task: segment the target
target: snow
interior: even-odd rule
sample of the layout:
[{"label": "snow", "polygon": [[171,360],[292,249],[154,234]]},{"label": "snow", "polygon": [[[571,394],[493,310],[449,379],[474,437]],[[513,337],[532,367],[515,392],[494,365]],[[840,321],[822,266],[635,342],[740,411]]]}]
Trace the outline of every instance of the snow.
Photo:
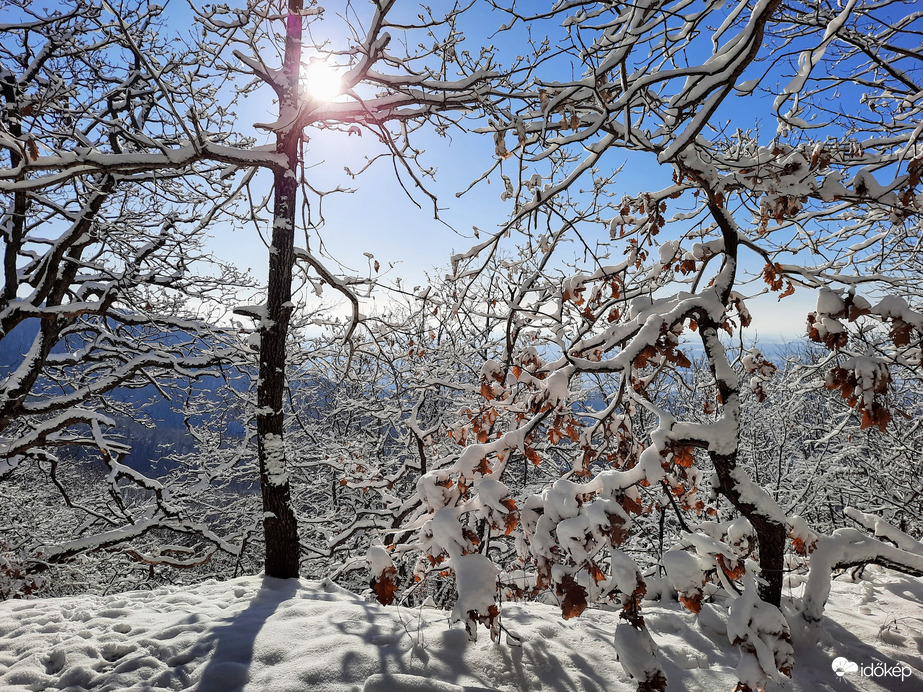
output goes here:
[{"label": "snow", "polygon": [[369,572],[373,577],[378,578],[387,569],[394,569],[394,565],[389,554],[383,546],[379,545],[371,545],[367,552],[366,558],[369,568]]},{"label": "snow", "polygon": [[464,621],[468,613],[473,611],[481,615],[487,615],[491,606],[495,605],[496,595],[496,579],[499,574],[499,570],[489,558],[475,553],[451,558],[449,565],[455,573],[458,593],[458,598],[452,612],[452,621]]},{"label": "snow", "polygon": [[[282,580],[253,576],[226,581],[109,595],[0,602],[0,690],[7,692],[47,689],[101,692],[155,690],[314,692],[448,692],[592,690],[598,692],[632,692],[635,688],[616,656],[635,674],[643,675],[652,661],[643,655],[654,644],[671,690],[731,690],[736,683],[739,651],[727,641],[728,625],[748,633],[764,623],[744,598],[729,621],[727,603],[705,603],[699,623],[675,601],[645,602],[643,609],[652,640],[632,630],[615,611],[588,609],[581,617],[563,621],[558,606],[535,604],[503,604],[503,624],[522,638],[521,649],[495,644],[485,637],[472,644],[461,626],[448,624],[448,612],[430,608],[384,607],[346,591],[328,581]],[[826,631],[820,634],[793,626],[794,679],[784,688],[795,692],[917,690],[923,682],[923,581],[872,568],[856,583],[844,577],[833,582]],[[833,669],[833,662],[842,657],[860,668],[839,678]],[[861,674],[875,670],[898,672],[885,678]],[[768,691],[784,689],[771,682]]]},{"label": "snow", "polygon": [[845,507],[844,514],[873,532],[876,537],[883,538],[902,550],[923,555],[923,543],[914,539],[874,514],[868,514],[851,507]]},{"label": "snow", "polygon": [[621,623],[616,627],[615,641],[616,647],[620,653],[620,658],[627,673],[634,679],[640,682],[652,679],[658,674],[662,674],[661,667],[656,656],[657,648],[655,643],[647,630],[639,630],[626,623]]},{"label": "snow", "polygon": [[782,681],[783,670],[787,676],[793,663],[793,654],[788,623],[780,610],[758,598],[756,582],[749,572],[744,579],[745,587],[743,593],[732,601],[728,613],[727,635],[730,642],[741,642],[741,657],[737,669],[739,679],[754,689],[762,689],[767,680]]},{"label": "snow", "polygon": [[284,485],[288,480],[288,475],[286,469],[286,461],[284,441],[282,437],[273,433],[269,433],[264,436],[262,441],[265,458],[265,466],[267,478],[269,483],[275,485]]},{"label": "snow", "polygon": [[[849,565],[882,559],[923,572],[923,555],[911,553],[872,538],[852,528],[843,528],[835,530],[832,535],[819,538],[812,556],[810,572],[806,582],[803,597],[803,617],[808,623],[818,622],[832,592],[832,586],[828,577],[836,565],[841,564]],[[911,612],[921,612],[918,603]]]},{"label": "snow", "polygon": [[820,314],[835,316],[844,316],[846,306],[844,300],[835,292],[826,287],[819,290],[817,300],[817,312]]},{"label": "snow", "polygon": [[461,525],[458,520],[462,510],[458,507],[445,507],[435,512],[432,518],[423,525],[427,534],[431,533],[433,543],[437,550],[432,550],[431,554],[435,555],[444,552],[451,557],[459,556],[468,547],[468,543],[463,534]]},{"label": "snow", "polygon": [[490,477],[486,477],[478,480],[476,484],[477,494],[481,504],[480,515],[485,519],[495,524],[499,523],[499,519],[510,512],[509,508],[502,502],[510,497],[509,488],[502,482]]},{"label": "snow", "polygon": [[115,172],[160,169],[179,169],[203,158],[244,167],[249,166],[286,166],[287,162],[285,156],[275,153],[273,144],[253,147],[248,150],[217,144],[204,138],[192,143],[186,142],[177,147],[164,149],[159,153],[144,153],[110,154],[101,152],[97,149],[76,148],[72,151],[61,151],[49,156],[41,156],[33,160],[25,159],[18,169],[36,173],[52,171],[43,175],[22,176],[15,174],[0,181],[0,191],[6,192],[35,190],[66,182],[80,175],[92,174],[100,170]]},{"label": "snow", "polygon": [[712,568],[712,561],[700,558],[681,550],[671,550],[664,553],[663,562],[668,578],[676,590],[684,594],[692,594],[701,590],[705,580],[705,571]]},{"label": "snow", "polygon": [[574,563],[580,565],[588,561],[589,555],[586,549],[587,543],[587,535],[590,529],[588,516],[583,513],[582,515],[560,521],[555,528],[555,533],[558,539],[558,545],[569,554]]}]

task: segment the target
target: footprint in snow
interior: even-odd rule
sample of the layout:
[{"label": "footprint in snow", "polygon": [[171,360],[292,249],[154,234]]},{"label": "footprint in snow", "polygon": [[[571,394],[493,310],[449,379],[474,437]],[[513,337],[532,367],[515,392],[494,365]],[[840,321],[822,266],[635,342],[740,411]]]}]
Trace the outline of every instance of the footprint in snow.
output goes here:
[{"label": "footprint in snow", "polygon": [[102,658],[111,663],[138,649],[135,644],[110,643],[103,645],[101,652]]},{"label": "footprint in snow", "polygon": [[63,669],[66,659],[65,651],[60,650],[53,650],[48,656],[45,662],[45,666],[46,674],[51,675],[57,675]]}]

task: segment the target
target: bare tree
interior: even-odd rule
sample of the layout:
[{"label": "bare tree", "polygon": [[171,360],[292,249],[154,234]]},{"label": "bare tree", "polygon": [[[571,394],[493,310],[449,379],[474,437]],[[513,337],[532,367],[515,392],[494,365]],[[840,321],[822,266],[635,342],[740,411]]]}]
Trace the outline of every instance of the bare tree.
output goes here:
[{"label": "bare tree", "polygon": [[[273,166],[273,194],[267,206],[272,226],[265,302],[249,310],[259,323],[259,378],[257,386],[257,435],[266,532],[266,573],[280,578],[298,575],[299,549],[297,523],[291,502],[284,410],[286,347],[295,300],[292,290],[296,270],[303,271],[309,282],[330,286],[352,304],[351,325],[343,339],[348,344],[360,320],[357,280],[336,275],[311,248],[311,236],[322,224],[322,216],[299,215],[314,188],[306,178],[302,151],[309,128],[367,131],[384,146],[381,155],[389,157],[411,184],[423,188],[414,167],[415,151],[406,137],[429,120],[447,126],[453,122],[440,114],[469,109],[490,96],[490,53],[472,61],[456,54],[453,47],[460,39],[453,28],[463,8],[454,5],[441,15],[418,16],[393,0],[378,0],[369,17],[344,19],[350,38],[345,46],[314,45],[312,55],[305,52],[306,36],[320,29],[323,7],[294,0],[284,4],[267,2],[231,12],[225,8],[203,9],[198,18],[209,38],[205,46],[217,68],[236,75],[242,69],[254,83],[270,87],[278,102],[277,121],[258,126],[271,134],[279,164]],[[310,60],[331,62],[340,75],[342,99],[328,100],[316,96],[304,65]],[[417,49],[412,40],[399,47],[391,40],[391,30],[426,39]],[[265,49],[266,39],[281,37],[279,62],[273,62]],[[458,79],[445,78],[450,65],[458,70]],[[306,237],[303,245],[295,244],[298,230]]]},{"label": "bare tree", "polygon": [[[343,337],[348,344],[360,320],[356,288],[366,282],[339,276],[325,265],[310,242],[323,220],[309,205],[331,191],[313,187],[305,178],[302,155],[308,127],[371,135],[383,145],[377,157],[391,158],[406,183],[425,192],[414,162],[419,153],[406,138],[428,122],[446,128],[454,122],[442,114],[472,107],[490,97],[490,51],[474,59],[454,53],[460,7],[421,17],[392,1],[377,3],[368,17],[345,16],[342,23],[352,37],[342,46],[313,45],[314,55],[305,54],[307,31],[316,30],[324,9],[295,1],[288,3],[251,3],[245,8],[206,6],[197,16],[201,38],[195,36],[181,55],[171,54],[157,38],[153,20],[161,10],[116,10],[79,5],[45,16],[22,7],[23,23],[4,27],[25,50],[6,52],[7,147],[11,165],[0,173],[0,190],[10,195],[5,294],[10,306],[3,320],[6,334],[20,317],[40,317],[45,328],[33,358],[7,380],[10,421],[22,421],[21,405],[55,359],[50,350],[63,338],[57,324],[62,298],[43,287],[24,303],[17,294],[27,282],[17,259],[33,255],[22,224],[35,199],[50,190],[67,190],[83,185],[82,222],[61,202],[50,211],[72,224],[66,238],[47,255],[67,267],[63,276],[47,272],[69,305],[98,290],[98,302],[68,311],[78,325],[90,312],[108,321],[149,326],[159,340],[166,329],[193,331],[204,327],[202,310],[181,320],[159,316],[190,298],[194,307],[214,297],[223,305],[239,302],[225,287],[242,283],[224,267],[187,288],[182,274],[195,259],[193,238],[218,218],[242,218],[260,227],[267,209],[270,227],[268,284],[262,302],[240,311],[258,322],[259,362],[256,390],[256,436],[263,501],[267,575],[287,578],[298,574],[299,546],[287,469],[283,402],[290,323],[300,298],[292,286],[297,277],[310,284],[331,286],[352,304],[351,327]],[[108,285],[76,275],[89,245],[86,229],[99,227],[99,209],[116,189],[127,195],[129,183],[155,192],[147,217],[125,197],[114,224],[135,225],[160,213],[163,220],[151,244],[136,233],[137,247],[121,240],[127,270],[107,273]],[[100,395],[141,375],[157,382],[148,369],[161,363],[182,371],[225,363],[241,354],[231,334],[219,332],[200,343],[179,344],[183,359],[136,359],[88,393]],[[280,107],[276,122],[257,126],[271,135],[271,146],[254,146],[254,140],[233,135],[233,107],[262,85],[274,94]],[[342,98],[329,100],[311,94],[311,77],[302,68],[310,60],[330,60],[340,72]],[[234,202],[251,191],[259,169],[272,172],[273,194],[238,214]],[[41,443],[10,429],[9,456],[14,458]],[[426,39],[425,49],[391,43],[390,29]],[[72,38],[89,28],[103,38],[82,43]],[[45,422],[46,438],[72,420]],[[157,256],[171,271],[148,267],[165,242],[167,250]],[[51,72],[67,67],[76,78],[67,83]],[[100,265],[111,250],[104,242],[96,257]],[[174,201],[177,211],[164,214],[164,199]],[[225,353],[214,348],[222,339],[231,339]],[[35,229],[49,221],[48,214],[35,217]],[[45,43],[36,54],[31,48],[39,36]],[[96,413],[80,413],[80,420],[97,420]],[[115,346],[128,357],[130,343]],[[198,361],[191,353],[208,344]],[[212,196],[217,202],[191,206]],[[299,229],[306,242],[295,245]],[[278,46],[278,61],[269,55]]]},{"label": "bare tree", "polygon": [[[0,138],[6,164],[0,170],[4,280],[0,306],[0,336],[5,346],[25,344],[23,351],[7,353],[14,360],[0,387],[0,474],[38,474],[58,489],[66,510],[79,518],[58,523],[58,529],[75,529],[73,536],[63,532],[45,546],[36,545],[36,536],[23,536],[22,547],[36,569],[161,530],[202,537],[213,546],[173,562],[201,563],[217,547],[232,553],[237,549],[217,533],[188,519],[161,483],[122,462],[131,448],[106,431],[118,416],[144,416],[128,401],[112,396],[117,389],[147,389],[172,400],[187,383],[235,360],[236,336],[212,325],[221,321],[224,307],[249,280],[227,264],[213,259],[206,246],[205,224],[229,189],[208,157],[235,160],[249,144],[222,133],[231,129],[210,93],[190,81],[191,53],[175,54],[158,33],[162,9],[142,4],[124,7],[122,14],[77,0],[47,12],[25,3],[6,3],[0,63],[3,105]],[[86,499],[61,479],[72,475],[66,468],[88,457],[99,456],[106,468],[102,493]],[[195,133],[176,108],[194,97],[203,116],[197,124],[218,134]]]}]

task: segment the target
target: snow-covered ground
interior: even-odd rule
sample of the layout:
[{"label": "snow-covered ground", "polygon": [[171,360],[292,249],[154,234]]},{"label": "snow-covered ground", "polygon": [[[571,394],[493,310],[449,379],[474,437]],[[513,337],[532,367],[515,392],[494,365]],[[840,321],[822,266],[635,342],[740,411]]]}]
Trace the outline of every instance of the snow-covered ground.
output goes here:
[{"label": "snow-covered ground", "polygon": [[[484,630],[476,643],[468,643],[463,626],[449,627],[446,611],[378,606],[329,583],[247,577],[224,582],[113,595],[10,601],[0,604],[0,690],[168,690],[298,692],[471,692],[489,690],[591,690],[620,692],[636,689],[618,662],[612,639],[619,613],[589,609],[580,618],[564,621],[556,607],[535,604],[503,606],[503,624],[524,639],[521,648],[493,644]],[[793,631],[796,655],[794,679],[786,688],[807,692],[822,690],[923,690],[923,581],[870,569],[861,581],[836,580],[827,612],[826,634]],[[669,681],[669,689],[708,692],[733,689],[738,653],[727,641],[724,609],[707,603],[699,621],[676,603],[645,603],[646,617]],[[831,664],[842,657],[860,667],[838,678]],[[891,676],[862,675],[884,671],[886,666]]]}]

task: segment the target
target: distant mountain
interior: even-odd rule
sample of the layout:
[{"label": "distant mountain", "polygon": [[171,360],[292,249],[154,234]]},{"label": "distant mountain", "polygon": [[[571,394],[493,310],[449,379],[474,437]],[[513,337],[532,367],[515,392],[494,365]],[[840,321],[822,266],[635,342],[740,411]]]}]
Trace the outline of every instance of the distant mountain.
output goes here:
[{"label": "distant mountain", "polygon": [[[132,447],[124,462],[131,467],[146,474],[161,475],[169,470],[163,459],[166,448],[173,452],[186,453],[194,450],[194,442],[188,432],[186,419],[182,410],[183,400],[167,400],[153,384],[138,388],[118,388],[106,395],[106,399],[116,404],[128,404],[143,414],[146,424],[106,411],[116,422],[116,428],[107,432],[113,438]],[[0,383],[14,372],[30,349],[38,331],[38,320],[27,320],[0,339]],[[204,377],[192,382],[190,391],[194,395],[203,395],[218,404],[221,400],[217,392],[226,385],[222,379],[215,377]],[[231,419],[226,424],[225,434],[230,437],[243,437],[244,429],[241,421]],[[247,386],[247,377],[236,377],[232,379],[238,391]],[[163,391],[177,391],[169,382],[161,383]],[[200,425],[204,422],[191,417],[187,423],[191,426]],[[52,352],[61,352],[64,347],[59,343]],[[89,453],[76,449],[78,457]]]}]

